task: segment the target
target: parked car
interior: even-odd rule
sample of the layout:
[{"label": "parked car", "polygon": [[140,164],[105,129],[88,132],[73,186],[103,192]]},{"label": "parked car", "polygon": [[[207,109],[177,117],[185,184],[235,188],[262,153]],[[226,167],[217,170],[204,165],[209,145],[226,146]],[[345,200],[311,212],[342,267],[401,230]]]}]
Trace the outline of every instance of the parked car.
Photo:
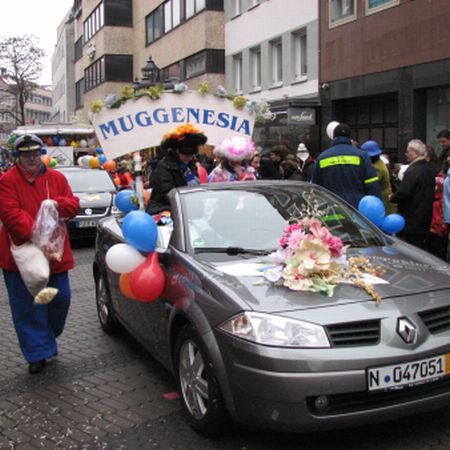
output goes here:
[{"label": "parked car", "polygon": [[95,237],[98,221],[112,214],[118,214],[121,212],[114,206],[114,200],[117,190],[115,185],[108,172],[104,170],[94,169],[87,169],[76,166],[70,167],[59,167],[56,169],[65,175],[73,192],[80,200],[80,209],[79,214],[68,222],[69,235],[73,239],[85,237]]},{"label": "parked car", "polygon": [[[331,193],[315,185],[300,182],[272,180],[226,184],[219,183],[173,189],[170,194],[173,228],[158,227],[161,235],[168,237],[156,250],[165,275],[165,290],[158,300],[146,303],[124,297],[119,288],[119,275],[112,272],[105,263],[105,254],[112,245],[123,241],[120,218],[113,217],[100,221],[93,269],[99,322],[105,331],[110,332],[120,323],[157,359],[174,374],[188,422],[198,431],[212,433],[220,429],[228,416],[243,424],[280,430],[305,431],[347,427],[392,419],[449,405],[450,394],[450,266],[427,253],[385,234],[366,220],[360,213]],[[347,283],[339,283],[331,297],[311,292],[294,291],[271,283],[252,273],[254,264],[276,249],[281,235],[289,221],[303,214],[306,206],[311,210],[327,210],[327,219],[323,223],[348,246],[347,256],[365,257],[386,270],[382,278],[386,283],[375,285],[381,299],[380,305],[364,290]]]}]

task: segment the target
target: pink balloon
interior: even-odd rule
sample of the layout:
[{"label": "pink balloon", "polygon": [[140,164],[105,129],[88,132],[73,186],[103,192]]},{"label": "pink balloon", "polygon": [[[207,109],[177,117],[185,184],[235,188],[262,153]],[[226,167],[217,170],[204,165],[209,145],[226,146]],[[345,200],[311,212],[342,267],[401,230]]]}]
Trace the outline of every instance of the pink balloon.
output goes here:
[{"label": "pink balloon", "polygon": [[204,184],[208,182],[208,173],[206,169],[201,165],[198,165],[197,169],[199,180],[201,184]]},{"label": "pink balloon", "polygon": [[130,280],[130,287],[136,299],[142,302],[150,302],[155,300],[160,297],[164,289],[165,281],[164,273],[159,265],[158,254],[155,252],[150,253],[145,261],[134,269],[131,273]]}]

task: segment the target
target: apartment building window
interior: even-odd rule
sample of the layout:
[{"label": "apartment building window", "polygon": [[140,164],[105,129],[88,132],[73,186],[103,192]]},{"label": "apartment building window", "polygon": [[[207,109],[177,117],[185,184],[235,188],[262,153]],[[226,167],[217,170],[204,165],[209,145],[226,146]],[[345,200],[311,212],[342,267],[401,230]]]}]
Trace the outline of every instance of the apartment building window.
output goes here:
[{"label": "apartment building window", "polygon": [[235,90],[236,93],[242,93],[243,86],[242,81],[243,70],[242,61],[242,54],[238,54],[238,55],[233,56],[233,83]]},{"label": "apartment building window", "polygon": [[293,59],[294,77],[296,81],[301,80],[305,78],[307,74],[307,37],[306,30],[302,30],[293,34],[293,43],[294,57]]},{"label": "apartment building window", "polygon": [[206,0],[185,0],[185,18],[187,19],[198,13],[206,7]]},{"label": "apartment building window", "polygon": [[366,13],[367,15],[375,13],[391,7],[396,6],[400,4],[400,0],[366,0]]},{"label": "apartment building window", "polygon": [[75,62],[82,58],[83,52],[83,40],[81,36],[75,43],[74,48],[74,58]]},{"label": "apartment building window", "polygon": [[89,91],[98,85],[105,81],[105,57],[103,56],[85,69],[84,73],[85,87],[85,92]]},{"label": "apartment building window", "polygon": [[104,5],[102,1],[89,16],[83,24],[83,42],[86,43],[103,27],[104,23]]},{"label": "apartment building window", "polygon": [[181,0],[168,0],[164,5],[164,32],[166,33],[177,26],[181,23]]},{"label": "apartment building window", "polygon": [[330,28],[336,26],[342,25],[351,21],[356,20],[356,0],[329,0],[329,24]]},{"label": "apartment building window", "polygon": [[78,109],[83,107],[84,105],[84,94],[83,96],[84,90],[84,79],[82,79],[75,83],[75,108]]},{"label": "apartment building window", "polygon": [[206,72],[206,55],[205,51],[190,57],[185,60],[185,75],[187,79],[191,78],[200,74]]},{"label": "apartment building window", "polygon": [[282,62],[283,64],[282,57],[282,44],[281,39],[270,42],[271,61],[272,71],[272,83],[275,87],[282,84]]},{"label": "apartment building window", "polygon": [[235,16],[240,15],[242,11],[242,7],[241,2],[243,0],[232,0],[233,4],[232,5],[233,9],[232,10],[233,16]]},{"label": "apartment building window", "polygon": [[250,54],[251,76],[251,82],[252,90],[257,90],[261,88],[261,50],[259,46],[250,50]]},{"label": "apartment building window", "polygon": [[149,15],[146,18],[146,43],[147,45],[162,36],[162,24],[163,10],[163,6],[161,5]]}]

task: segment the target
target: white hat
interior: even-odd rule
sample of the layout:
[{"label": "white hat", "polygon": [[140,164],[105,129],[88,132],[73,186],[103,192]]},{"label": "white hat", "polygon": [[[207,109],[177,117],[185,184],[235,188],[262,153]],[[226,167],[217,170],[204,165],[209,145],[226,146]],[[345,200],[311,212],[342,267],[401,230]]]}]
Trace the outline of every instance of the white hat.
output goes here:
[{"label": "white hat", "polygon": [[304,143],[299,143],[297,150],[297,153],[306,152],[308,152],[308,150]]}]

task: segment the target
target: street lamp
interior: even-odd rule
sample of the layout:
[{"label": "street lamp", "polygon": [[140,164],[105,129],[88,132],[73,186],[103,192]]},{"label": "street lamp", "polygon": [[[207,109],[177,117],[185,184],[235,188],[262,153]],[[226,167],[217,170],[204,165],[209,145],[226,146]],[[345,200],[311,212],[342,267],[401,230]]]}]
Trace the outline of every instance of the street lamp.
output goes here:
[{"label": "street lamp", "polygon": [[134,90],[145,89],[156,85],[159,81],[159,74],[160,70],[153,60],[151,55],[144,66],[141,70],[142,72],[142,79],[140,80],[136,77],[135,82],[134,80],[133,86]]}]

